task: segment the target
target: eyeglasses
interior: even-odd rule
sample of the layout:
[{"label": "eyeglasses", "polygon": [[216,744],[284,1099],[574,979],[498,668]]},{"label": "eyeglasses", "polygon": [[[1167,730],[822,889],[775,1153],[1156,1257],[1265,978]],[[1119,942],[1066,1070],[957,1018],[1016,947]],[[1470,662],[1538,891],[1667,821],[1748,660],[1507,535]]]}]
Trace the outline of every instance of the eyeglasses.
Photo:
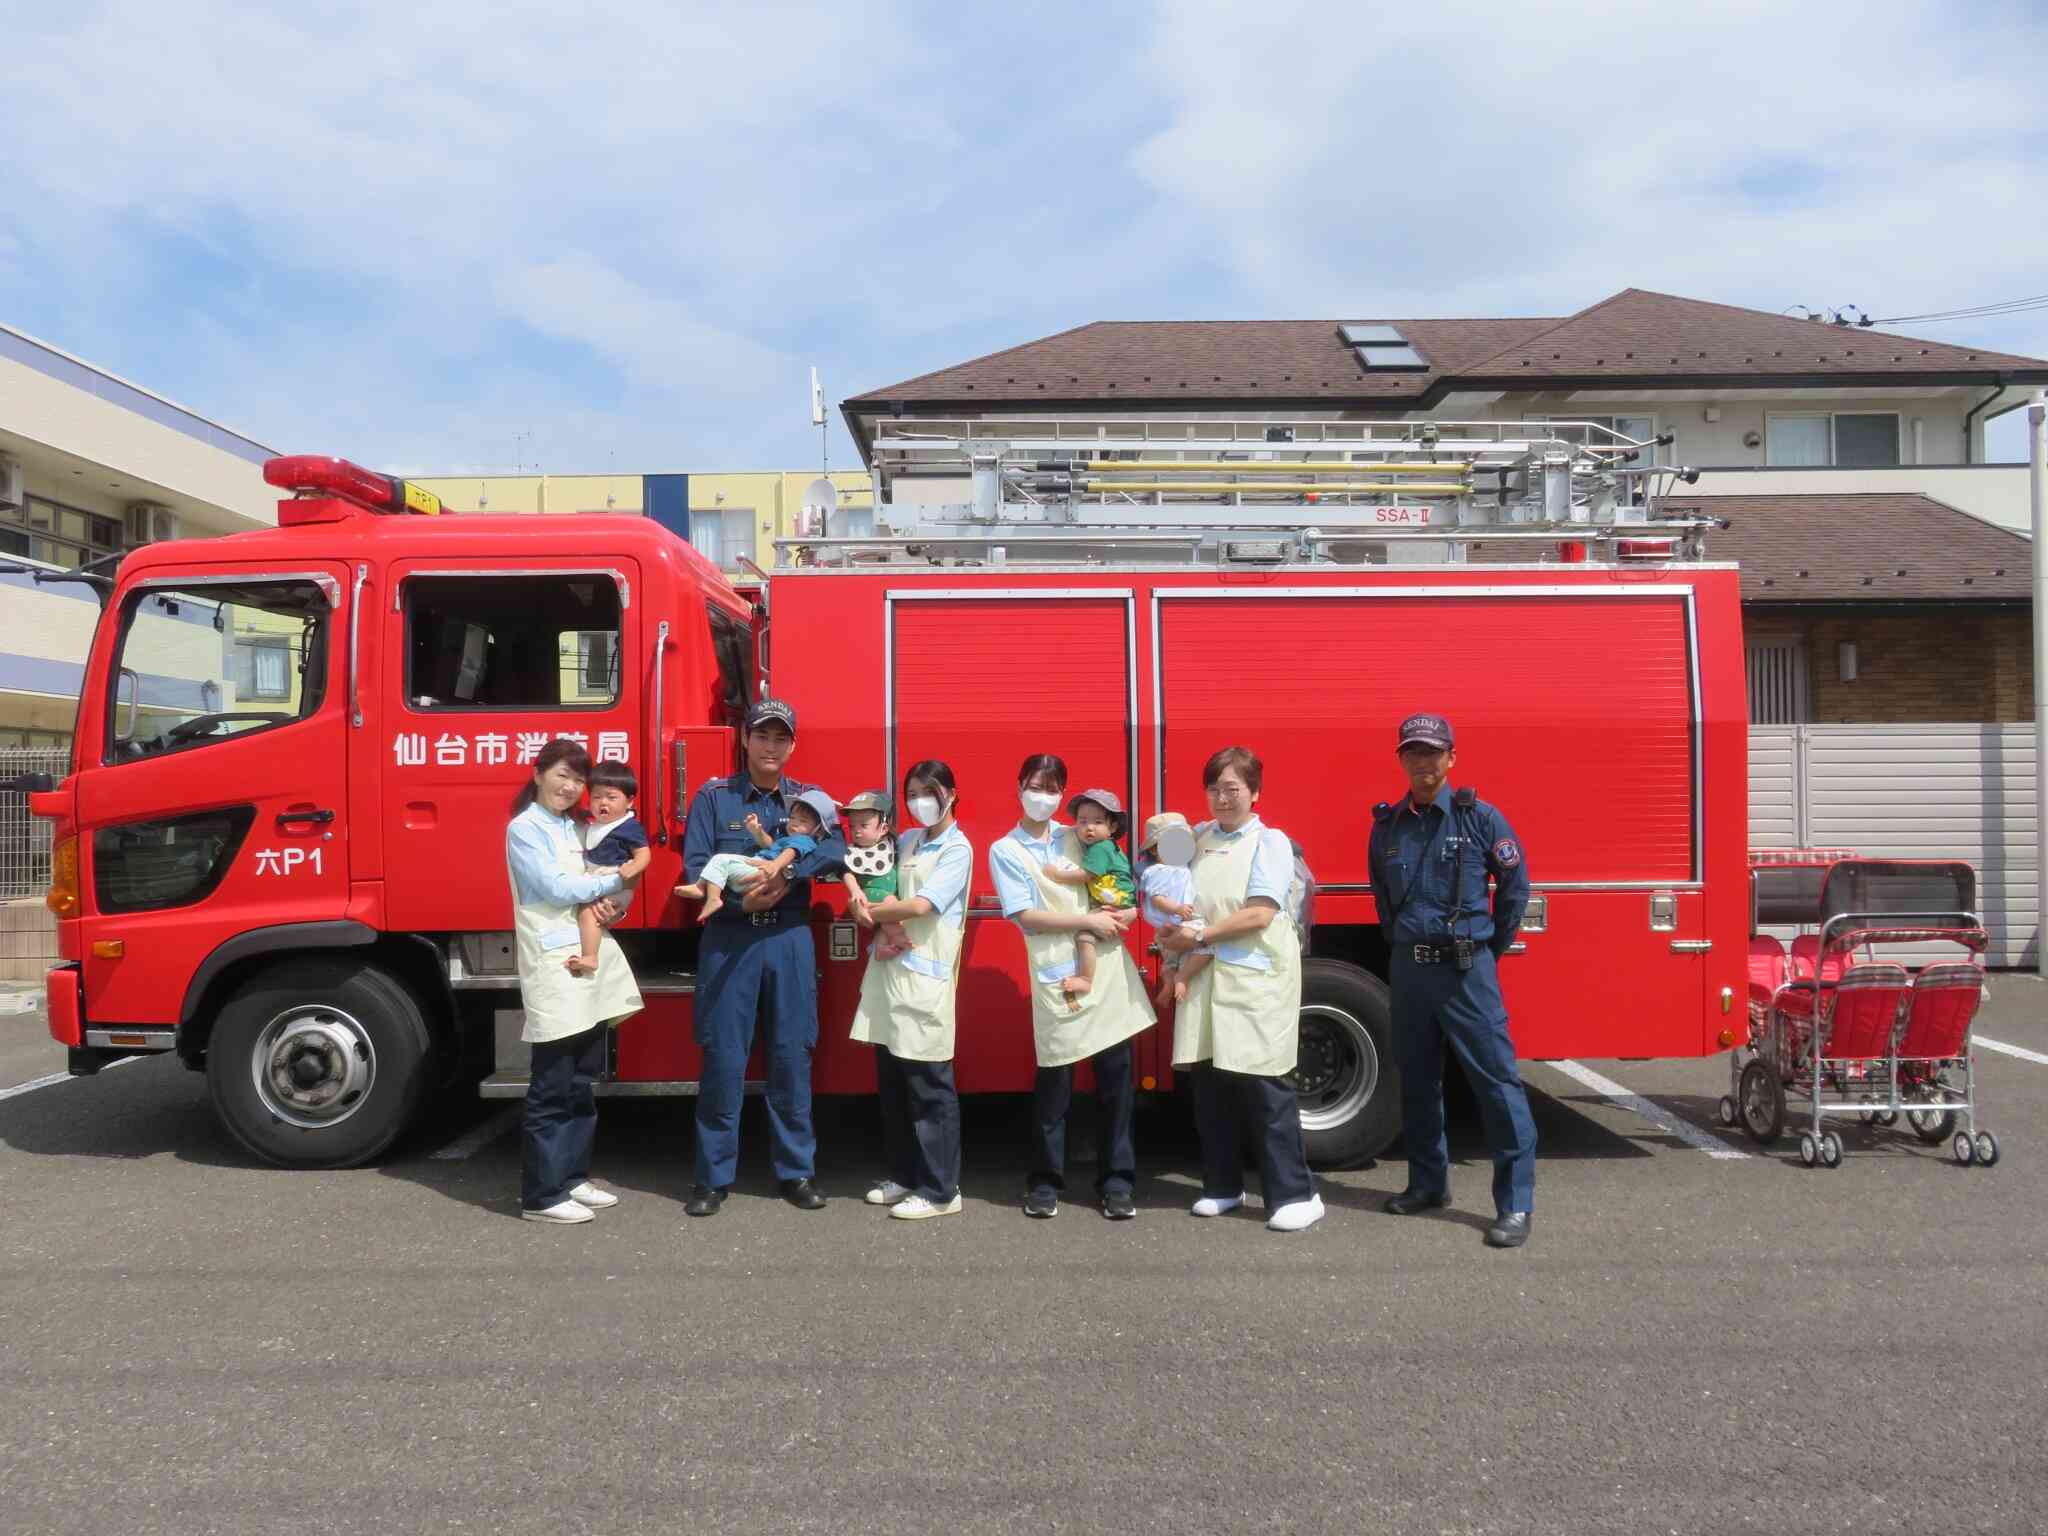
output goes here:
[{"label": "eyeglasses", "polygon": [[1214,799],[1232,799],[1244,797],[1248,792],[1242,785],[1231,783],[1219,782],[1205,787],[1208,797]]}]

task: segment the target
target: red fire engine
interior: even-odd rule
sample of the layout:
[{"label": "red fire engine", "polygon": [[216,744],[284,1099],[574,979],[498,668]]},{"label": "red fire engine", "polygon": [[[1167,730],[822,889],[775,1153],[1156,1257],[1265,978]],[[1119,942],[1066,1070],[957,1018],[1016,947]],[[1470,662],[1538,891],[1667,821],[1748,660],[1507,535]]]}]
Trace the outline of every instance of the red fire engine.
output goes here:
[{"label": "red fire engine", "polygon": [[[286,492],[276,530],[144,547],[124,560],[90,653],[69,776],[31,799],[54,824],[53,891],[63,961],[48,974],[49,1025],[81,1073],[124,1054],[172,1050],[206,1075],[218,1113],[248,1148],[280,1163],[336,1167],[375,1157],[403,1131],[432,1083],[467,1071],[494,1097],[524,1092],[503,841],[509,801],[542,743],[564,734],[636,769],[655,860],[619,932],[648,1006],[614,1033],[606,1092],[692,1093],[695,908],[674,898],[688,796],[736,764],[735,722],[748,700],[771,689],[799,712],[797,771],[843,799],[930,755],[954,765],[977,858],[962,984],[958,1080],[963,1092],[1026,1090],[1033,1066],[1021,938],[997,910],[985,852],[1016,822],[1015,770],[1027,752],[1060,752],[1078,784],[1111,786],[1136,814],[1201,809],[1200,763],[1220,745],[1247,744],[1266,760],[1264,819],[1294,836],[1316,878],[1298,1078],[1310,1156],[1329,1166],[1379,1153],[1400,1129],[1381,939],[1364,857],[1371,804],[1399,793],[1394,724],[1423,707],[1452,717],[1460,738],[1456,776],[1507,811],[1526,846],[1535,899],[1502,975],[1523,1056],[1700,1057],[1742,1037],[1746,903],[1746,710],[1736,570],[1702,558],[1711,523],[1651,495],[1670,474],[1598,428],[1395,425],[1253,448],[1211,423],[1141,447],[915,436],[878,444],[874,522],[857,533],[805,525],[749,601],[682,539],[640,516],[448,516],[420,489],[328,459],[276,459],[265,473]],[[872,1092],[871,1053],[845,1040],[864,963],[836,881],[813,893],[821,982],[817,1091]],[[1171,1088],[1170,1036],[1163,1026],[1138,1039],[1140,1083]],[[884,493],[950,470],[968,499],[911,506]]]}]

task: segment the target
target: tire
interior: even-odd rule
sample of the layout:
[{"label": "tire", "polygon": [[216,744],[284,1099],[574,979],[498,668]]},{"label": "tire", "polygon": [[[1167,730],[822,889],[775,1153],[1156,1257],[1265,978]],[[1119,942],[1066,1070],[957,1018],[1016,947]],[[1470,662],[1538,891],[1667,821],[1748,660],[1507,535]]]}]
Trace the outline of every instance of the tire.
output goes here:
[{"label": "tire", "polygon": [[1717,1103],[1716,1112],[1718,1123],[1725,1128],[1734,1128],[1739,1122],[1739,1115],[1735,1099],[1728,1095],[1723,1095]]},{"label": "tire", "polygon": [[225,1126],[244,1147],[270,1162],[288,1167],[337,1168],[361,1165],[385,1151],[411,1124],[425,1096],[432,1067],[428,1026],[419,1005],[406,988],[388,973],[360,961],[317,956],[267,968],[243,983],[222,1008],[209,1042],[206,1065],[210,1097]]},{"label": "tire", "polygon": [[1960,1131],[1952,1138],[1951,1151],[1957,1163],[1963,1166],[1969,1166],[1976,1160],[1976,1145],[1968,1131]]},{"label": "tire", "polygon": [[1782,1132],[1786,1107],[1784,1091],[1775,1071],[1768,1062],[1758,1059],[1744,1066],[1739,1085],[1740,1098],[1738,1106],[1744,1127],[1753,1140],[1763,1145],[1772,1144]]},{"label": "tire", "polygon": [[1813,1168],[1818,1165],[1820,1158],[1820,1144],[1811,1132],[1801,1132],[1798,1143],[1798,1155],[1803,1166]]},{"label": "tire", "polygon": [[1354,1168],[1378,1156],[1399,1136],[1402,1122],[1400,1081],[1392,1046],[1391,997],[1384,982],[1349,962],[1313,957],[1303,961],[1299,1061],[1290,1079],[1297,1091],[1307,1159],[1312,1166],[1328,1169]]},{"label": "tire", "polygon": [[1820,1139],[1819,1150],[1821,1164],[1828,1169],[1839,1168],[1843,1157],[1843,1148],[1839,1136],[1832,1132],[1825,1132]]},{"label": "tire", "polygon": [[2000,1150],[1998,1142],[1994,1134],[1988,1131],[1981,1131],[1976,1134],[1975,1141],[1976,1160],[1978,1165],[1985,1168],[1993,1167],[1999,1160]]},{"label": "tire", "polygon": [[1910,1108],[1905,1112],[1909,1127],[1922,1142],[1929,1145],[1940,1145],[1948,1139],[1955,1126],[1956,1118],[1954,1111],[1931,1108]]}]

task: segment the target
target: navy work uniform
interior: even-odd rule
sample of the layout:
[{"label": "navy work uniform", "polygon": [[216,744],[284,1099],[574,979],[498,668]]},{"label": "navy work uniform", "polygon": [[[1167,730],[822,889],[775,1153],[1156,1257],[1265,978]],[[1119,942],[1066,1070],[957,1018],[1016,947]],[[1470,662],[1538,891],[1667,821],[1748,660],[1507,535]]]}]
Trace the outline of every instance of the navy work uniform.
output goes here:
[{"label": "navy work uniform", "polygon": [[[1494,1165],[1493,1194],[1498,1214],[1532,1211],[1536,1136],[1497,979],[1496,962],[1512,942],[1528,900],[1529,880],[1519,842],[1503,815],[1468,789],[1452,790],[1447,782],[1431,804],[1417,808],[1410,798],[1374,806],[1368,865],[1390,951],[1394,1042],[1402,1079],[1410,1194],[1436,1204],[1448,1199],[1448,1164],[1442,1082],[1444,1046],[1455,1052],[1477,1096]],[[1469,941],[1469,969],[1459,968],[1458,941]],[[1488,874],[1496,883],[1489,909]]]},{"label": "navy work uniform", "polygon": [[[774,1174],[782,1182],[813,1178],[816,1144],[812,1120],[812,1058],[818,1035],[816,959],[809,921],[812,876],[839,870],[845,858],[844,837],[835,831],[789,867],[789,892],[774,908],[747,913],[738,899],[727,901],[703,927],[695,998],[694,1031],[703,1059],[696,1113],[695,1183],[710,1190],[723,1190],[734,1182],[744,1069],[753,1047],[757,1017],[764,1023],[768,1113]],[[714,853],[758,854],[759,849],[744,823],[753,814],[772,840],[785,834],[789,805],[816,787],[786,777],[773,789],[760,788],[745,771],[704,785],[690,803],[683,846],[684,879],[695,882]],[[794,722],[784,705],[775,718]]]}]

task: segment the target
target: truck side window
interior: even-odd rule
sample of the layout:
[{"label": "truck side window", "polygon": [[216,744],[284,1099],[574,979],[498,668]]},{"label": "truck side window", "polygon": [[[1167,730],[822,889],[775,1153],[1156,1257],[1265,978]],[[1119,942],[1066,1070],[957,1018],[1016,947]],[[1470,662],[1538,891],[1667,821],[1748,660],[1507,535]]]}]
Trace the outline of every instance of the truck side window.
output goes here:
[{"label": "truck side window", "polygon": [[317,713],[326,694],[331,613],[327,593],[313,581],[273,580],[234,584],[196,583],[188,588],[153,586],[130,593],[122,605],[114,671],[108,681],[109,723],[106,762],[115,763],[189,750],[291,724]]},{"label": "truck side window", "polygon": [[406,700],[418,710],[475,710],[600,709],[615,703],[620,695],[620,601],[616,583],[603,575],[497,574],[471,577],[415,574],[404,579]]},{"label": "truck side window", "polygon": [[718,662],[720,697],[714,704],[736,728],[740,723],[748,706],[751,671],[751,629],[719,605],[707,602],[712,648]]}]

